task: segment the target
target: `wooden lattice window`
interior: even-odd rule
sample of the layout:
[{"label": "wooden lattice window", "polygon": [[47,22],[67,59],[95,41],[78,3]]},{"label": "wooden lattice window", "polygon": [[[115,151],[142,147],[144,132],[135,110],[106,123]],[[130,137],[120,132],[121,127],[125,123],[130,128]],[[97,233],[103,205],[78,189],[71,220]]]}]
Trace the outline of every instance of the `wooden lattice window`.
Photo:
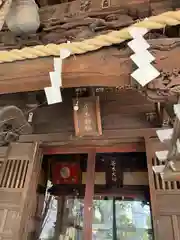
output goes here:
[{"label": "wooden lattice window", "polygon": [[[160,174],[154,173],[153,171],[154,181],[154,185],[156,190],[175,190],[180,189],[180,182],[178,181],[165,181],[161,178]],[[155,157],[153,157],[152,160],[152,166],[163,165],[164,165],[164,163],[160,163],[158,159]]]},{"label": "wooden lattice window", "polygon": [[2,163],[0,169],[0,240],[8,239],[9,240],[23,240],[27,239],[28,234],[30,230],[29,229],[30,221],[34,213],[33,200],[36,196],[37,181],[41,167],[40,152],[37,144],[33,143],[12,143],[6,150],[0,147],[0,162]]},{"label": "wooden lattice window", "polygon": [[3,188],[24,188],[25,181],[28,168],[29,162],[30,161],[24,160],[7,160],[5,164],[4,170],[2,174],[2,177],[0,183],[0,187]]}]

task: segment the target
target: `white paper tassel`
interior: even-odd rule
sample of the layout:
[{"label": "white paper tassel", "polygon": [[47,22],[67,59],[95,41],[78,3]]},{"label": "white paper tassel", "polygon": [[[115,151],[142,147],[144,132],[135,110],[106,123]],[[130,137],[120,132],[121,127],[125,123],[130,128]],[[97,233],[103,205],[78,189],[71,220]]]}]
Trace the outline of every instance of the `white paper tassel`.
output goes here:
[{"label": "white paper tassel", "polygon": [[129,44],[127,44],[136,54],[141,52],[149,48],[150,46],[144,38],[137,38],[139,39],[135,39],[127,43]]},{"label": "white paper tassel", "polygon": [[171,140],[173,132],[173,128],[169,129],[167,129],[157,130],[156,132],[159,139],[162,143],[166,141]]},{"label": "white paper tassel", "polygon": [[152,168],[155,174],[158,174],[163,173],[164,169],[165,169],[165,165],[156,165],[158,166],[153,166]]},{"label": "white paper tassel", "polygon": [[60,49],[60,57],[58,58],[54,58],[54,71],[49,73],[51,83],[51,87],[48,87],[44,88],[44,89],[46,96],[48,104],[53,104],[57,103],[62,102],[62,98],[61,91],[60,87],[62,87],[62,61],[66,58],[68,58],[71,54],[70,50],[66,49]]},{"label": "white paper tassel", "polygon": [[134,27],[130,27],[128,30],[130,34],[134,39],[139,39],[137,38],[142,37],[149,31],[145,28],[139,27],[141,28]]},{"label": "white paper tassel", "polygon": [[[135,54],[131,55],[131,57],[130,57],[133,62],[140,68],[141,66],[145,66],[146,68],[147,63],[149,64],[156,59],[155,58],[155,57],[147,51],[146,50],[142,52],[141,53],[141,58],[139,55]],[[146,61],[143,60],[146,59]]]},{"label": "white paper tassel", "polygon": [[180,154],[180,140],[178,138],[176,143],[177,149],[177,153]]},{"label": "white paper tassel", "polygon": [[163,151],[156,151],[155,154],[159,161],[162,162],[166,161],[167,160],[168,152],[167,150]]},{"label": "white paper tassel", "polygon": [[148,32],[148,30],[144,28],[140,28],[134,27],[129,29],[129,32],[134,39],[130,42],[128,44],[129,47],[133,50],[135,54],[134,53],[131,57],[132,60],[139,68],[132,73],[131,76],[142,86],[144,86],[156,78],[160,75],[160,72],[150,64],[156,59],[146,50],[150,47],[150,46],[147,41],[142,36]]},{"label": "white paper tassel", "polygon": [[50,72],[49,74],[50,76],[51,86],[54,87],[60,88],[62,85],[61,76],[62,75],[58,73],[60,72]]},{"label": "white paper tassel", "polygon": [[154,79],[159,76],[159,73],[152,65],[144,64],[145,65],[140,67],[142,68],[139,68],[132,73],[131,76],[142,86],[144,86],[150,82]]},{"label": "white paper tassel", "polygon": [[60,58],[63,59],[67,58],[71,55],[71,51],[69,49],[65,48],[61,49],[60,50]]},{"label": "white paper tassel", "polygon": [[46,96],[48,104],[49,105],[62,102],[62,98],[60,88],[55,87],[51,86],[53,87],[48,87],[44,88],[44,89]]},{"label": "white paper tassel", "polygon": [[174,107],[174,112],[177,118],[180,120],[180,104],[175,104]]}]

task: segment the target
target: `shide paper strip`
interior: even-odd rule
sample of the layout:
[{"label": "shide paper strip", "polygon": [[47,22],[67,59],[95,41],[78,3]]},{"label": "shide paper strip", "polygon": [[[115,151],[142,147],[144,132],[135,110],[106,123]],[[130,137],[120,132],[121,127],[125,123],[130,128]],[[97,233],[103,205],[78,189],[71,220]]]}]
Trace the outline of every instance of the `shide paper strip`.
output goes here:
[{"label": "shide paper strip", "polygon": [[47,99],[48,105],[57,103],[62,102],[62,97],[60,88],[62,87],[62,64],[64,59],[68,58],[71,54],[71,52],[67,49],[60,49],[60,57],[58,58],[54,58],[54,71],[49,73],[51,85],[51,87],[48,87],[44,88],[45,94]]},{"label": "shide paper strip", "polygon": [[131,27],[133,28],[129,28],[129,32],[133,39],[133,40],[128,43],[128,46],[133,50],[134,54],[130,57],[135,64],[137,65],[138,69],[134,71],[131,75],[139,84],[143,87],[156,78],[160,75],[160,72],[155,68],[151,64],[155,59],[153,55],[147,50],[148,48],[149,50],[150,46],[146,40],[142,37],[149,31],[147,29],[143,28]]}]

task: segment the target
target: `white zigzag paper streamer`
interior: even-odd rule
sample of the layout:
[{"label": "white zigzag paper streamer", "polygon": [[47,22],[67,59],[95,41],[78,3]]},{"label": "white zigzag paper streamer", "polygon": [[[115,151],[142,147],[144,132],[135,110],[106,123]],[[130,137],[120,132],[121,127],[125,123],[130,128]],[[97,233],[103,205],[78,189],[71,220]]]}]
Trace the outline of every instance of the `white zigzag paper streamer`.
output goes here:
[{"label": "white zigzag paper streamer", "polygon": [[173,128],[169,128],[171,129],[160,129],[156,131],[156,133],[159,139],[162,143],[166,141],[170,141],[172,137],[173,133]]},{"label": "white zigzag paper streamer", "polygon": [[[171,128],[169,129],[161,129],[156,131],[156,133],[161,143],[162,142],[168,141],[170,142],[172,140],[175,129]],[[169,150],[165,150],[163,151],[159,151],[155,152],[156,156],[160,162],[162,162],[166,161],[169,153]],[[176,115],[176,117],[180,122],[180,104],[178,103],[173,106],[175,115]],[[152,166],[153,170],[156,174],[159,173],[163,174],[164,168],[163,170],[163,165],[159,165],[161,166]],[[178,138],[177,137],[176,144],[176,148],[175,157],[178,157],[179,159],[180,151],[180,139]],[[172,161],[171,168],[174,168],[174,171],[176,171],[176,167],[175,169],[174,164]]]},{"label": "white zigzag paper streamer", "polygon": [[[145,64],[146,66],[148,61],[148,63],[150,63],[155,60],[155,59],[156,58],[147,51],[143,51],[145,52],[141,52],[141,58],[138,58],[140,57],[136,54],[131,55],[130,57],[132,61],[136,63],[136,64],[139,68]],[[146,61],[143,60],[146,59]]]},{"label": "white zigzag paper streamer", "polygon": [[142,37],[148,32],[148,30],[144,28],[140,28],[134,27],[129,29],[130,34],[133,38],[133,40],[128,43],[128,46],[133,50],[135,54],[134,54],[130,57],[135,64],[137,65],[138,69],[134,71],[131,75],[141,86],[144,86],[156,78],[160,75],[160,72],[150,64],[155,60],[155,59],[148,50],[147,50],[150,46],[146,40]]},{"label": "white zigzag paper streamer", "polygon": [[180,104],[175,104],[174,107],[174,112],[179,121],[180,121]]},{"label": "white zigzag paper streamer", "polygon": [[71,53],[70,52],[68,49],[61,49],[60,52],[60,57],[58,58],[54,58],[54,70],[53,72],[49,72],[50,79],[51,83],[51,86],[49,87],[44,88],[44,89],[46,96],[48,105],[62,102],[62,97],[61,93],[60,88],[62,85],[62,63],[63,59],[64,59],[69,57]]},{"label": "white zigzag paper streamer", "polygon": [[165,151],[156,151],[155,154],[159,161],[162,162],[166,161],[167,159],[168,154],[168,150],[163,150]]}]

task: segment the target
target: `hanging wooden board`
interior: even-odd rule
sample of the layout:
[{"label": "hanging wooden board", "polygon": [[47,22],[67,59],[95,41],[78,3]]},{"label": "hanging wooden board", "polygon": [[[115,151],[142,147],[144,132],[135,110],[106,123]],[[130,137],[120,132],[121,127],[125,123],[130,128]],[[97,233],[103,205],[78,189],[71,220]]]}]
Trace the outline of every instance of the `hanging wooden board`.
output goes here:
[{"label": "hanging wooden board", "polygon": [[95,136],[102,135],[102,131],[101,120],[100,112],[99,97],[95,96],[96,97],[91,97],[76,99],[73,100],[73,106],[78,106],[78,110],[73,109],[74,113],[74,121],[75,131],[75,135],[79,137],[90,136]]}]

